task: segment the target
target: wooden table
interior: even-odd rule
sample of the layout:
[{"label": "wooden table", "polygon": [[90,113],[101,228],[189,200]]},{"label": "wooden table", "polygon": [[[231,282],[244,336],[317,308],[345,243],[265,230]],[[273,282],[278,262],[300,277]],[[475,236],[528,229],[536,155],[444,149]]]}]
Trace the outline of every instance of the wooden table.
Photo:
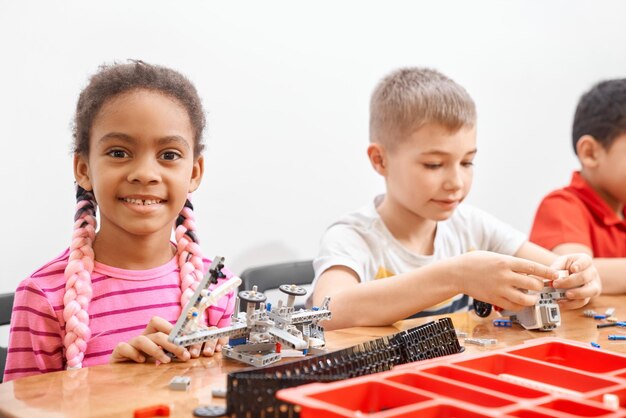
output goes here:
[{"label": "wooden table", "polygon": [[[88,416],[117,417],[132,417],[135,409],[158,404],[169,404],[172,417],[193,417],[193,408],[210,404],[224,404],[224,399],[212,399],[211,389],[226,387],[226,373],[243,368],[242,364],[216,356],[212,358],[205,358],[164,365],[124,363],[37,375],[0,384],[0,416],[29,417],[84,417]],[[497,346],[482,347],[468,344],[465,351],[470,353],[519,344],[529,339],[548,336],[565,338],[585,342],[598,342],[603,349],[626,354],[626,341],[608,341],[608,334],[626,333],[626,329],[614,327],[601,329],[595,328],[598,321],[583,316],[583,309],[594,309],[600,314],[610,307],[616,308],[615,317],[626,319],[626,296],[604,296],[597,298],[581,310],[562,312],[562,325],[552,332],[527,331],[516,325],[511,328],[499,328],[492,325],[493,316],[483,319],[472,313],[458,313],[450,315],[457,330],[464,331],[477,338],[497,338]],[[327,332],[327,346],[330,351],[347,347],[378,337],[388,335],[426,323],[437,317],[403,320],[389,327],[361,327]],[[191,388],[186,392],[173,391],[168,388],[169,381],[175,376],[191,377]]]}]

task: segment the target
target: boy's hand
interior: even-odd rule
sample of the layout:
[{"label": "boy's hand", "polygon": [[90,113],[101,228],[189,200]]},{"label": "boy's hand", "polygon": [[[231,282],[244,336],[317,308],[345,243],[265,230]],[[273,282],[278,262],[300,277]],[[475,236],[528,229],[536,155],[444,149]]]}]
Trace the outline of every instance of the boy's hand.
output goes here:
[{"label": "boy's hand", "polygon": [[524,290],[540,291],[543,287],[543,279],[554,280],[557,276],[556,269],[530,260],[484,251],[473,251],[459,257],[461,264],[457,270],[461,277],[461,292],[467,294],[475,299],[481,300],[510,311],[518,311],[528,306],[534,305],[538,300],[539,296],[525,293]]},{"label": "boy's hand", "polygon": [[578,254],[571,254],[558,257],[550,266],[559,270],[566,270],[570,273],[568,277],[562,278],[554,281],[552,285],[556,288],[568,289],[565,294],[569,300],[559,302],[561,307],[567,309],[574,309],[579,308],[587,304],[590,298],[601,293],[601,283],[599,275],[592,262],[591,257],[585,254],[580,253]]},{"label": "boy's hand", "polygon": [[168,341],[168,337],[173,325],[164,319],[159,317],[153,317],[148,324],[142,334],[129,340],[131,341],[118,343],[110,357],[109,362],[112,363],[128,361],[134,361],[140,363],[145,362],[147,357],[151,357],[163,363],[169,363],[171,359],[164,350],[174,354],[179,359],[185,361],[190,359],[190,353],[185,348]]}]

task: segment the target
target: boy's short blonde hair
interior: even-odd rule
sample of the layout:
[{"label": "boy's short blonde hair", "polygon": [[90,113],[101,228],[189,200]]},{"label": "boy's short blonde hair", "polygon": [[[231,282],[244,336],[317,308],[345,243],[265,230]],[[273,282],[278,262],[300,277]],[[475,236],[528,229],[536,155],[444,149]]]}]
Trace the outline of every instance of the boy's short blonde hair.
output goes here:
[{"label": "boy's short blonde hair", "polygon": [[476,120],[476,110],[473,100],[464,88],[446,76],[433,69],[412,67],[396,70],[382,79],[372,94],[370,105],[370,142],[380,143],[384,145],[393,146],[416,130],[428,123],[437,123],[454,132],[464,127],[474,127]]}]

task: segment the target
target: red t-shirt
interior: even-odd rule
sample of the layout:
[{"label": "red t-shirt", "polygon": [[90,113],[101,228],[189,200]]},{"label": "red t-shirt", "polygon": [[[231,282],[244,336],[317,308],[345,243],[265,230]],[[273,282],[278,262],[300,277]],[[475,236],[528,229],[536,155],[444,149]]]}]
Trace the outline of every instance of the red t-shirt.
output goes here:
[{"label": "red t-shirt", "polygon": [[578,243],[591,248],[594,257],[606,258],[611,257],[626,257],[626,222],[618,217],[609,206],[585,180],[579,172],[574,172],[569,186],[552,192],[545,197],[538,208],[529,240],[547,249],[552,249],[560,244],[569,243]]}]

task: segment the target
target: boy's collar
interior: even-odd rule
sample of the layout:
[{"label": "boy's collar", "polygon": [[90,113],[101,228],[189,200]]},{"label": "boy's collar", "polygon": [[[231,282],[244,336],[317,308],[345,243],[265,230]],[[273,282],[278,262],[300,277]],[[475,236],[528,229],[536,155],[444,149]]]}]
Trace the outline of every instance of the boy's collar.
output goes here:
[{"label": "boy's collar", "polygon": [[[601,219],[605,225],[610,226],[622,223],[626,223],[626,221],[619,218],[607,203],[600,196],[586,180],[579,171],[575,171],[572,176],[570,186],[586,204],[592,210],[594,215]],[[626,220],[626,208],[624,208],[623,213]]]}]

